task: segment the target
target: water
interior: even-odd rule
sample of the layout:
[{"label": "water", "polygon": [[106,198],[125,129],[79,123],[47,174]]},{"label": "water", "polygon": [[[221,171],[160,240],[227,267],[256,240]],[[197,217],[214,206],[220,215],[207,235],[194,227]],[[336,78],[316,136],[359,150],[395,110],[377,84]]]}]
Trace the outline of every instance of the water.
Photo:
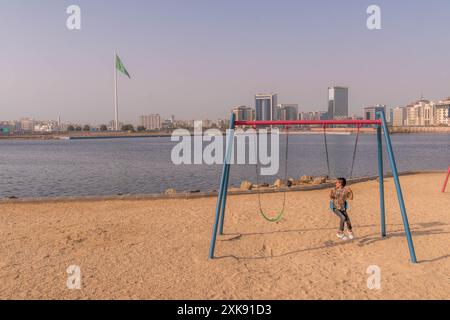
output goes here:
[{"label": "water", "polygon": [[[0,140],[0,198],[15,196],[20,198],[101,195],[161,193],[168,188],[174,188],[179,191],[205,190],[214,190],[218,188],[222,165],[174,165],[171,161],[171,150],[176,143],[167,138],[138,138],[134,139],[24,141]],[[450,135],[412,134],[392,136],[399,171],[414,170],[445,170],[450,164]],[[327,168],[322,135],[290,135],[288,170],[289,176],[297,178],[302,175],[327,175]],[[345,136],[329,135],[328,140],[332,176],[349,176],[355,136]],[[361,135],[353,176],[377,175],[377,148],[375,135]],[[236,186],[243,180],[256,181],[255,165],[233,165],[229,183]],[[284,159],[284,136],[279,139],[281,144],[280,155]],[[278,177],[283,177],[284,161],[282,158]],[[262,181],[273,182],[276,176],[261,178]],[[389,170],[385,154],[385,169]],[[436,181],[437,186],[442,182]]]}]

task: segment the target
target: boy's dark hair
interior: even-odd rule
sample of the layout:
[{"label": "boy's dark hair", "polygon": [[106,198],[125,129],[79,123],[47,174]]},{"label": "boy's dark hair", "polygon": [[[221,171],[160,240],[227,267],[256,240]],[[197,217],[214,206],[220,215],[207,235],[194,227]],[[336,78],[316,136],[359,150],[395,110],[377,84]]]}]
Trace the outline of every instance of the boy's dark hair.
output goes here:
[{"label": "boy's dark hair", "polygon": [[346,179],[344,178],[338,178],[337,181],[339,181],[343,187],[345,187],[347,183]]}]

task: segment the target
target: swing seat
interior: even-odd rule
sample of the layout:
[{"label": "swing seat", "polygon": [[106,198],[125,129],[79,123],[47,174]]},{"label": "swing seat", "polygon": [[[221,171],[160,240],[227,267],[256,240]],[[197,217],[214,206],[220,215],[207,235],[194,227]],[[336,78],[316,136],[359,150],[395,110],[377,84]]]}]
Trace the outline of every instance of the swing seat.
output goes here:
[{"label": "swing seat", "polygon": [[[333,211],[334,211],[335,208],[334,205],[333,201],[330,201],[330,210]],[[345,210],[349,210],[349,205],[347,201],[345,203]]]}]

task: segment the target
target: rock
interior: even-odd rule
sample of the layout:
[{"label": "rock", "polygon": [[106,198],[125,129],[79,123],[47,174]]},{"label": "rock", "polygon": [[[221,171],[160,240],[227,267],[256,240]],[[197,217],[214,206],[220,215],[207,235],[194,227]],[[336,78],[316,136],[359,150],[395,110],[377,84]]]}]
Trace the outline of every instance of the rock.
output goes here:
[{"label": "rock", "polygon": [[315,177],[312,182],[312,184],[317,185],[319,185],[327,182],[327,177]]},{"label": "rock", "polygon": [[301,177],[299,181],[302,184],[307,184],[312,182],[313,181],[313,177],[311,176],[307,176],[305,175]]},{"label": "rock", "polygon": [[295,185],[298,183],[294,180],[296,179],[290,178],[289,178],[287,182],[287,186],[290,187]]},{"label": "rock", "polygon": [[251,182],[247,181],[243,181],[241,184],[240,189],[244,191],[247,191],[252,190],[253,186],[253,184]]},{"label": "rock", "polygon": [[284,186],[284,184],[282,180],[281,179],[277,179],[274,183],[274,186],[277,188],[282,188],[280,187]]},{"label": "rock", "polygon": [[177,193],[175,189],[171,188],[170,188],[166,190],[165,189],[165,194],[168,195],[176,194]]}]

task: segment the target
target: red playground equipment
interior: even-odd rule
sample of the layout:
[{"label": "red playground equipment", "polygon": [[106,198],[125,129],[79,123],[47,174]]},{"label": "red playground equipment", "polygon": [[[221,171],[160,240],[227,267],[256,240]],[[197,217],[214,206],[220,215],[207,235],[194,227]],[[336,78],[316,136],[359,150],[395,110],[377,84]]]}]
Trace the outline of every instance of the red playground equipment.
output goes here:
[{"label": "red playground equipment", "polygon": [[446,178],[444,182],[444,184],[442,188],[442,193],[445,193],[446,189],[450,176],[450,168],[449,166],[448,171]]}]

